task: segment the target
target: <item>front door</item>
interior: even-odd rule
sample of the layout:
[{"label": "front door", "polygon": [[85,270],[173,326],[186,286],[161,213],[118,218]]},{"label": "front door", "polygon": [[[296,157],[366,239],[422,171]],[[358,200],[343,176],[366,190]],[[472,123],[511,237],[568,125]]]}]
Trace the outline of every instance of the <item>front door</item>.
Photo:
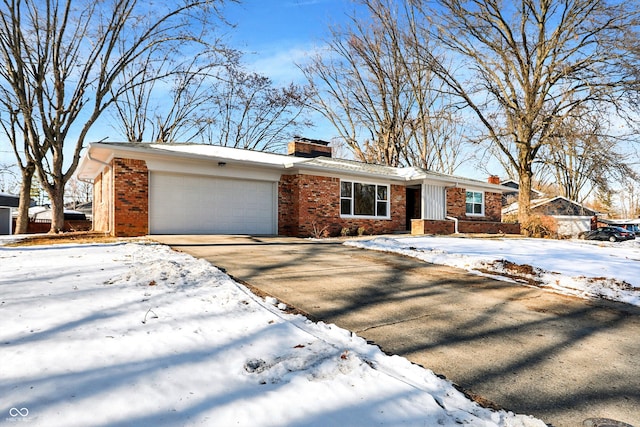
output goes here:
[{"label": "front door", "polygon": [[406,229],[411,231],[411,219],[421,219],[421,189],[419,186],[415,188],[406,187]]}]

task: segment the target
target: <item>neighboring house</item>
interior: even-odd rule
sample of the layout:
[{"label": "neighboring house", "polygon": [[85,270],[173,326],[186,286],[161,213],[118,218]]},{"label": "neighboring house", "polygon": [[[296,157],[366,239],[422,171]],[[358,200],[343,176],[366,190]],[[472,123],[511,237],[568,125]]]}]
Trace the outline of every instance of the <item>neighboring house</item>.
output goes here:
[{"label": "neighboring house", "polygon": [[[29,208],[29,220],[37,222],[51,222],[52,218],[52,209],[48,206],[36,206]],[[87,219],[85,214],[79,211],[65,208],[64,211],[64,221],[84,221]]]},{"label": "neighboring house", "polygon": [[[510,179],[502,181],[498,178],[497,182],[504,186],[513,189],[510,191],[504,192],[502,198],[502,205],[505,206],[510,205],[518,200],[519,184],[516,180]],[[535,189],[531,189],[530,194],[530,200],[540,199],[544,197],[544,193],[541,192]]]},{"label": "neighboring house", "polygon": [[634,219],[599,219],[599,222],[608,225],[621,227],[634,232],[637,234],[640,233],[640,218],[636,218]]},{"label": "neighboring house", "polygon": [[13,234],[12,225],[12,220],[13,208],[19,207],[19,196],[15,196],[7,193],[0,192],[0,235],[9,235]]},{"label": "neighboring house", "polygon": [[[536,190],[532,190],[532,194],[537,197],[531,200],[531,210],[533,214],[553,217],[558,225],[556,231],[559,236],[571,236],[576,237],[580,232],[590,230],[592,217],[600,215],[599,213],[577,202],[561,196],[553,197],[544,197],[544,194]],[[517,215],[518,205],[517,201],[505,206],[502,210],[502,215],[506,217]],[[517,185],[513,187],[513,181],[508,181],[501,184],[517,189]]]},{"label": "neighboring house", "polygon": [[84,214],[87,220],[91,220],[92,218],[92,214],[93,210],[91,201],[87,202],[84,202],[79,204],[75,204],[75,208],[72,206],[67,206],[68,209],[71,209],[80,213]]},{"label": "neighboring house", "polygon": [[289,156],[209,145],[189,144],[94,143],[89,146],[78,168],[77,177],[82,180],[93,180],[93,229],[117,236],[134,236],[150,234],[235,234],[309,236],[326,234],[336,236],[345,230],[354,235],[360,227],[368,234],[376,234],[412,231],[417,234],[434,233],[442,234],[458,232],[519,233],[519,225],[501,223],[501,195],[510,188],[497,184],[430,172],[415,167],[397,168],[332,158],[326,142],[301,138],[289,144]]}]

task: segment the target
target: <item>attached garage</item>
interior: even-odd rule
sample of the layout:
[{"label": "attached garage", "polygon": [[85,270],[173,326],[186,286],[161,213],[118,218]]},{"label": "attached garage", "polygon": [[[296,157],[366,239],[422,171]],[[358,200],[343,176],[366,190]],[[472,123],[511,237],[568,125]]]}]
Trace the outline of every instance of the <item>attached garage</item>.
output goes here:
[{"label": "attached garage", "polygon": [[151,172],[149,183],[149,226],[151,234],[244,234],[267,235],[277,234],[277,182],[234,178],[218,177],[161,172]]}]

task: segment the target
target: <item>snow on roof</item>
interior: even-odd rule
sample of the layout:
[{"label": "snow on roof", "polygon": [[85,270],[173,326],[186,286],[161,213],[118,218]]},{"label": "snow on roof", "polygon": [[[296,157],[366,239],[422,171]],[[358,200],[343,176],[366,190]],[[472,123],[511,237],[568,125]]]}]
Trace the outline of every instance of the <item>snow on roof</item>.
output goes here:
[{"label": "snow on roof", "polygon": [[230,160],[247,161],[266,164],[279,165],[304,162],[310,159],[301,158],[280,154],[270,153],[244,149],[204,144],[140,144],[136,146],[145,146],[158,150],[169,151],[178,153],[191,154],[217,158],[225,158]]},{"label": "snow on roof", "polygon": [[[416,167],[396,167],[366,163],[350,160],[326,157],[305,158],[288,155],[262,152],[244,149],[205,144],[183,143],[169,143],[165,144],[145,143],[90,143],[89,152],[82,160],[78,170],[78,177],[91,179],[103,166],[103,162],[108,160],[107,153],[113,150],[120,150],[141,153],[146,152],[168,154],[173,153],[187,157],[194,157],[221,161],[226,162],[250,163],[256,166],[272,167],[278,169],[302,169],[322,170],[335,173],[344,172],[367,176],[386,178],[406,182],[432,179],[446,184],[457,185],[468,185],[505,191],[509,188],[479,180],[429,171]],[[103,158],[96,157],[96,151],[102,154]]]}]

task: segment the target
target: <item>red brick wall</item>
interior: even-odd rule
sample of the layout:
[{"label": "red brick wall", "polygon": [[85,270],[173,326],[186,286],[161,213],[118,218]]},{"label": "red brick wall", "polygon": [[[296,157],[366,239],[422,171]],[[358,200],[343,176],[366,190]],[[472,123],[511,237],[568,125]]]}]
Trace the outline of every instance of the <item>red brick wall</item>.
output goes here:
[{"label": "red brick wall", "polygon": [[436,220],[432,220],[412,219],[411,224],[412,225],[411,232],[412,235],[430,234],[443,235],[453,234],[455,231],[454,221]]},{"label": "red brick wall", "polygon": [[340,179],[328,177],[305,175],[282,176],[279,185],[279,234],[291,236],[307,237],[316,235],[324,231],[331,236],[339,236],[343,228],[348,228],[351,235],[356,235],[359,227],[364,227],[366,234],[382,234],[406,230],[406,192],[404,186],[392,185],[390,189],[390,220],[378,219],[340,218]]},{"label": "red brick wall", "polygon": [[520,223],[508,223],[484,221],[459,221],[459,233],[477,233],[500,234],[520,234]]},{"label": "red brick wall", "polygon": [[501,210],[502,208],[501,193],[484,192],[485,202],[485,212],[484,216],[466,216],[466,189],[462,188],[449,188],[446,195],[447,207],[447,216],[451,216],[461,220],[474,221],[482,221],[501,222]]},{"label": "red brick wall", "polygon": [[[513,234],[520,234],[520,225],[517,223],[507,223],[488,221],[459,221],[458,228],[460,233]],[[415,235],[426,234],[446,235],[455,233],[455,225],[454,221],[448,220],[426,220],[414,219],[412,222],[412,228],[411,233]]]},{"label": "red brick wall", "polygon": [[282,175],[278,187],[278,234],[290,236],[296,236],[298,232],[300,203],[299,202],[299,181],[300,175]]},{"label": "red brick wall", "polygon": [[495,193],[485,192],[485,216],[489,221],[493,221],[498,222],[502,221],[502,195],[499,193]]},{"label": "red brick wall", "polygon": [[129,159],[115,158],[112,162],[112,171],[114,178],[114,188],[112,200],[114,204],[114,225],[111,234],[118,236],[139,236],[148,234],[149,230],[148,217],[148,170],[144,161]]}]

